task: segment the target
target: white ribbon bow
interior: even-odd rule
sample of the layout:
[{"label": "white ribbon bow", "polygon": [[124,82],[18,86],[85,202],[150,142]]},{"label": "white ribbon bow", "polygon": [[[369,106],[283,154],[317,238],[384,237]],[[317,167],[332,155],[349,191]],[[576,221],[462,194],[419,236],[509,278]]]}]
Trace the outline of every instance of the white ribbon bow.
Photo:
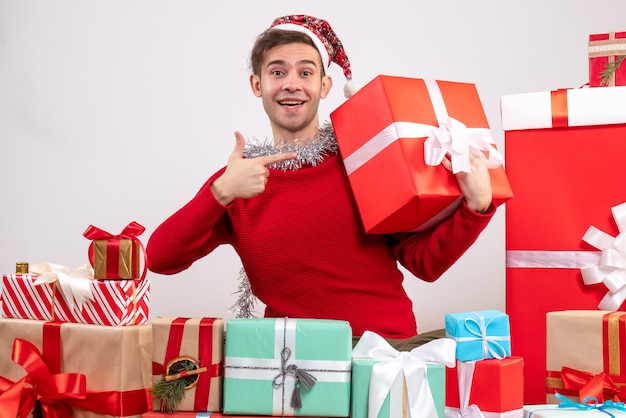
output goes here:
[{"label": "white ribbon bow", "polygon": [[608,234],[591,225],[583,236],[583,240],[601,251],[600,259],[598,263],[586,266],[580,267],[584,283],[588,285],[604,283],[608,291],[597,307],[601,310],[617,311],[626,299],[626,202],[611,208],[614,220],[620,233],[615,237]]},{"label": "white ribbon bow", "polygon": [[490,129],[486,128],[468,128],[461,122],[449,116],[439,87],[436,80],[424,80],[433,106],[439,127],[434,129],[427,139],[424,144],[425,164],[434,166],[439,165],[447,153],[450,153],[453,172],[455,174],[461,171],[466,172],[471,172],[470,159],[470,150],[479,151],[488,151],[487,167],[495,168],[503,164],[504,158],[495,148]]},{"label": "white ribbon bow", "polygon": [[492,144],[491,134],[488,129],[476,128],[467,128],[465,124],[453,118],[448,116],[438,121],[439,127],[435,128],[425,142],[424,145],[425,164],[435,166],[440,164],[447,153],[450,153],[453,172],[455,174],[461,171],[466,172],[471,172],[471,168],[469,160],[470,150],[479,151],[489,151],[487,166],[494,169],[502,164],[503,157],[495,148]]},{"label": "white ribbon bow", "polygon": [[448,338],[443,338],[431,341],[408,352],[400,352],[390,346],[386,340],[374,332],[366,330],[353,350],[353,357],[363,357],[381,360],[373,366],[369,387],[368,418],[377,418],[384,401],[397,377],[402,373],[407,388],[409,409],[412,417],[423,416],[433,417],[437,415],[436,407],[427,378],[426,362],[439,363],[449,367],[454,367],[455,359],[456,342]]},{"label": "white ribbon bow", "polygon": [[93,278],[93,270],[89,263],[85,263],[71,272],[67,266],[49,263],[40,262],[32,264],[29,270],[38,276],[34,284],[39,285],[46,283],[51,284],[56,281],[60,288],[62,294],[70,309],[73,309],[77,305],[81,310],[84,302],[94,299],[92,292],[90,283]]},{"label": "white ribbon bow", "polygon": [[427,138],[424,143],[424,160],[427,165],[436,166],[440,164],[447,153],[451,153],[451,161],[454,175],[461,171],[470,172],[470,150],[488,152],[487,168],[496,168],[502,165],[504,161],[503,155],[496,148],[489,128],[469,128],[461,122],[449,116],[440,90],[436,80],[425,79],[424,82],[427,88],[437,120],[438,126],[402,121],[392,123],[384,128],[351,154],[344,158],[344,164],[349,175],[359,168],[388,146],[401,138]]},{"label": "white ribbon bow", "polygon": [[469,404],[472,383],[475,367],[475,361],[462,362],[458,361],[457,365],[458,384],[460,407],[458,410],[455,408],[446,407],[445,412],[445,418],[484,418],[484,415],[478,406],[474,404],[470,405]]}]

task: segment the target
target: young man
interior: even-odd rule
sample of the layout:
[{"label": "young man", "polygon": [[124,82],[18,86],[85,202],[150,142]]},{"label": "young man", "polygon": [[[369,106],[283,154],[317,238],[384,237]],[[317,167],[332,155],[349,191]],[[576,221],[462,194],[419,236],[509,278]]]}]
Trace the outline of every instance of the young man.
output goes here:
[{"label": "young man", "polygon": [[[212,175],[192,200],[170,217],[154,231],[147,245],[148,265],[153,272],[167,274],[180,272],[224,243],[232,245],[241,259],[253,293],[266,305],[265,315],[271,317],[338,319],[349,321],[356,337],[368,329],[390,339],[406,339],[418,334],[411,303],[402,285],[403,277],[397,261],[422,280],[435,281],[471,246],[496,211],[491,201],[491,186],[485,158],[480,152],[471,156],[472,172],[456,174],[465,201],[452,216],[428,232],[373,235],[364,233],[331,125],[318,126],[318,104],[328,95],[333,83],[326,70],[332,61],[341,65],[347,78],[351,78],[349,62],[339,40],[326,21],[309,16],[297,15],[277,18],[270,28],[259,36],[252,51],[250,85],[253,93],[261,99],[274,135],[274,144],[247,145],[239,132],[235,133],[235,147],[225,167]],[[444,160],[444,165],[450,169],[450,161]]]}]

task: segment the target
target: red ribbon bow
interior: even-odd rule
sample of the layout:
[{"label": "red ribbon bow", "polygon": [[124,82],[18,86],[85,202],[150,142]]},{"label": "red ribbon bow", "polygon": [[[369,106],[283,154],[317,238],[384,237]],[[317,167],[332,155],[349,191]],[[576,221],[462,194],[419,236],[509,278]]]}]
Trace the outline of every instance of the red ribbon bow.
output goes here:
[{"label": "red ribbon bow", "polygon": [[99,228],[91,225],[87,228],[83,234],[83,236],[91,240],[104,239],[124,238],[129,239],[135,239],[145,231],[145,227],[134,221],[133,221],[124,228],[120,234],[114,235]]},{"label": "red ribbon bow", "polygon": [[626,400],[626,386],[618,386],[608,374],[604,372],[595,375],[591,373],[566,367],[563,367],[561,373],[564,388],[568,390],[578,391],[580,402],[587,398],[592,397],[596,398],[602,403],[605,399],[609,399],[615,402],[622,402]]},{"label": "red ribbon bow", "polygon": [[144,279],[147,272],[147,264],[145,248],[138,238],[145,230],[145,227],[134,221],[132,221],[124,228],[120,234],[114,235],[95,226],[91,225],[84,231],[83,236],[88,239],[92,240],[88,250],[89,260],[93,268],[94,265],[94,240],[126,239],[130,239],[134,242],[138,242],[143,253],[144,265],[143,271],[140,279]]},{"label": "red ribbon bow", "polygon": [[86,378],[84,374],[72,373],[51,374],[38,349],[30,342],[20,339],[15,339],[13,347],[12,360],[26,370],[26,376],[14,383],[2,377],[0,382],[0,416],[6,417],[19,416],[27,416],[34,408],[37,401],[39,401],[44,416],[51,418],[71,418],[70,406],[65,402],[77,399],[84,399],[86,395]]}]

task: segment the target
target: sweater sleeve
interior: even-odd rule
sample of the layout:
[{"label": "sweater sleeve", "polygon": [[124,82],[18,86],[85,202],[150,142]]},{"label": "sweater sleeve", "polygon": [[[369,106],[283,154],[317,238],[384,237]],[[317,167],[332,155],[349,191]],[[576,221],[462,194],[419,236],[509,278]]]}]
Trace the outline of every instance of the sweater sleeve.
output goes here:
[{"label": "sweater sleeve", "polygon": [[211,176],[194,197],[194,198],[159,225],[149,238],[146,248],[148,269],[153,272],[163,274],[175,274],[188,268],[197,260],[205,256],[221,244],[226,243],[231,229],[226,206],[219,203],[214,196],[210,187],[213,182],[223,171],[223,169]]},{"label": "sweater sleeve", "polygon": [[398,261],[413,274],[423,280],[430,282],[435,281],[459,259],[476,240],[480,234],[484,230],[495,213],[496,207],[492,204],[486,213],[482,214],[472,211],[463,200],[461,206],[448,218],[432,229],[417,233],[399,233],[391,235],[392,252]]}]

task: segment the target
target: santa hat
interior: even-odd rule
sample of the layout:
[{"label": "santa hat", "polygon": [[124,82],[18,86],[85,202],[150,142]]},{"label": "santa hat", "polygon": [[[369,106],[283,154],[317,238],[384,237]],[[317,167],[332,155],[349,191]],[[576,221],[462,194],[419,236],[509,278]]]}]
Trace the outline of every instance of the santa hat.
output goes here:
[{"label": "santa hat", "polygon": [[344,87],[344,93],[346,97],[352,96],[359,88],[352,79],[352,73],[350,63],[343,46],[340,40],[327,21],[312,16],[304,15],[289,15],[276,18],[270,27],[272,29],[292,30],[307,34],[312,39],[318,50],[322,58],[322,63],[326,72],[328,72],[329,65],[334,62],[342,68],[345,77],[347,81]]}]

